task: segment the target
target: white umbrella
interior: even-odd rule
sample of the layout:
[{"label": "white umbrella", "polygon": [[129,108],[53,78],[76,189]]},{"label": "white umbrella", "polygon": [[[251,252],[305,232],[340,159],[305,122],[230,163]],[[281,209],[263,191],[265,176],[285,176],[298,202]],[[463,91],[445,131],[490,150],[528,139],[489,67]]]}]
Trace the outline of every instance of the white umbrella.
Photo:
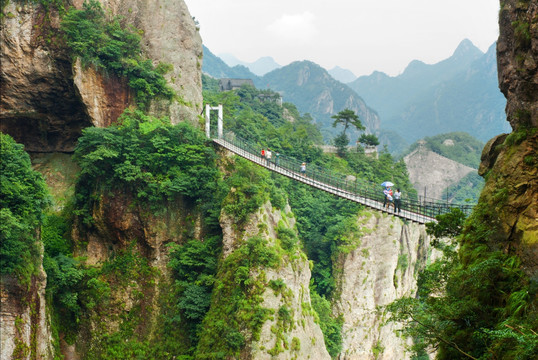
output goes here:
[{"label": "white umbrella", "polygon": [[389,181],[386,181],[382,183],[381,186],[387,187],[391,187],[395,185],[393,183]]}]

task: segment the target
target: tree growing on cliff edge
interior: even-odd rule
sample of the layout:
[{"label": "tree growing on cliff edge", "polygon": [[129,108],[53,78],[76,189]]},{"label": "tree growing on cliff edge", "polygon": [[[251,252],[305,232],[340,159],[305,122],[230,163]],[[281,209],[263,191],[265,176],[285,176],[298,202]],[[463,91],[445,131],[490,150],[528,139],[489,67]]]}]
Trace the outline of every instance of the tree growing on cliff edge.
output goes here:
[{"label": "tree growing on cliff edge", "polygon": [[332,116],[331,118],[335,119],[332,125],[334,127],[340,124],[344,126],[342,133],[345,134],[350,125],[354,126],[358,131],[362,131],[366,129],[362,124],[357,114],[353,110],[349,109],[341,110],[338,114]]},{"label": "tree growing on cliff edge", "polygon": [[353,126],[359,131],[365,130],[365,128],[362,124],[357,114],[353,110],[349,109],[341,110],[338,114],[331,116],[334,120],[332,126],[335,127],[338,125],[343,125],[344,127],[341,134],[335,137],[334,141],[337,151],[340,156],[344,155],[346,151],[346,147],[349,142],[349,138],[346,133],[349,126]]},{"label": "tree growing on cliff edge", "polygon": [[376,146],[380,144],[379,140],[376,135],[372,134],[362,134],[358,140],[358,142],[359,142],[368,146]]}]

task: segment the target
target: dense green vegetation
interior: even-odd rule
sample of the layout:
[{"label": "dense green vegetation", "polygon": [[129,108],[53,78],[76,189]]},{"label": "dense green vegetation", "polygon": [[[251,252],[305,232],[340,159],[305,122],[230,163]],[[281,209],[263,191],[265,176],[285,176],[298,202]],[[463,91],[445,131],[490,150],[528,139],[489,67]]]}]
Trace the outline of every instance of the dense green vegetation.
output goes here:
[{"label": "dense green vegetation", "polygon": [[[255,277],[251,276],[251,272],[261,267],[277,267],[281,260],[275,247],[268,246],[267,242],[260,237],[253,237],[248,240],[225,259],[221,265],[219,273],[219,282],[215,289],[212,300],[218,305],[212,307],[203,322],[201,340],[198,344],[196,355],[196,359],[225,359],[231,356],[237,357],[248,340],[259,340],[260,331],[263,324],[274,312],[261,306],[265,289],[265,275],[263,271]],[[248,333],[251,339],[246,339],[241,330],[250,329]]]},{"label": "dense green vegetation", "polygon": [[[190,345],[195,346],[199,339],[202,321],[210,307],[212,290],[215,283],[215,276],[217,269],[217,261],[221,246],[219,236],[213,236],[202,242],[195,240],[191,240],[182,245],[170,243],[170,259],[169,266],[172,270],[175,283],[172,302],[176,314],[181,315],[166,318],[165,323],[168,328],[187,326]],[[193,348],[188,350],[192,352]]]},{"label": "dense green vegetation", "polygon": [[173,99],[176,95],[163,76],[167,72],[171,70],[171,65],[161,64],[154,67],[151,60],[142,58],[140,42],[141,38],[138,30],[131,27],[123,26],[119,17],[109,18],[97,0],[84,1],[82,10],[71,7],[62,19],[61,26],[62,31],[66,34],[67,46],[71,49],[73,56],[79,57],[84,65],[91,65],[100,70],[108,71],[127,78],[129,86],[133,89],[139,107],[144,108],[148,105],[150,100],[155,97]]},{"label": "dense green vegetation", "polygon": [[343,321],[341,316],[335,318],[332,314],[331,303],[325,297],[321,296],[316,292],[312,290],[311,295],[311,301],[313,309],[315,310],[319,317],[319,321],[321,329],[324,335],[324,338],[327,349],[332,358],[336,358],[342,349],[342,336],[341,332]]},{"label": "dense green vegetation", "polygon": [[29,155],[24,150],[23,145],[16,143],[11,136],[0,133],[0,252],[0,274],[14,274],[26,282],[37,271],[39,260],[39,248],[37,240],[38,229],[42,220],[42,213],[49,204],[48,192],[45,182],[40,174],[32,169]]},{"label": "dense green vegetation", "polygon": [[535,299],[538,287],[522,270],[518,256],[494,247],[493,242],[497,233],[495,217],[489,205],[481,202],[464,225],[464,216],[456,211],[449,214],[438,216],[439,224],[429,224],[428,232],[438,238],[457,235],[456,240],[448,241],[434,241],[434,246],[443,251],[443,257],[428,266],[418,276],[418,297],[400,299],[389,306],[395,320],[407,323],[402,333],[414,339],[413,350],[418,358],[423,358],[430,347],[437,350],[436,359],[534,359],[538,350],[538,335],[535,331],[538,325]]},{"label": "dense green vegetation", "polygon": [[217,173],[214,163],[216,157],[213,150],[205,145],[206,140],[201,132],[186,123],[171,125],[168,118],[159,119],[144,115],[141,111],[126,111],[118,120],[119,124],[104,128],[86,128],[75,149],[75,159],[79,163],[81,170],[77,194],[77,210],[87,212],[93,201],[91,194],[97,184],[105,189],[120,189],[133,195],[135,199],[152,204],[154,209],[158,209],[163,202],[171,200],[176,196],[182,196],[194,200],[209,196],[208,187],[216,177]]},{"label": "dense green vegetation", "polygon": [[[167,118],[158,119],[136,111],[127,110],[120,118],[118,124],[105,128],[86,128],[78,142],[74,157],[81,169],[77,182],[75,203],[59,214],[47,215],[42,234],[45,247],[44,266],[48,276],[47,294],[54,307],[54,327],[70,344],[80,335],[81,325],[85,327],[108,307],[117,306],[118,294],[129,294],[138,304],[119,318],[120,327],[112,332],[102,319],[97,319],[97,325],[105,328],[93,333],[91,341],[98,345],[87,350],[87,359],[121,359],[144,358],[167,359],[178,354],[191,355],[198,339],[199,325],[208,309],[221,238],[218,223],[220,203],[227,192],[225,183],[219,184],[213,148],[207,146],[203,132],[185,123],[172,126]],[[74,220],[80,230],[87,232],[93,228],[93,209],[104,193],[111,197],[114,191],[132,199],[132,204],[151,212],[164,215],[167,207],[179,200],[187,207],[203,214],[207,236],[204,242],[188,240],[183,244],[170,244],[170,266],[174,280],[160,300],[163,313],[159,316],[163,326],[158,329],[159,341],[139,340],[140,331],[150,325],[144,323],[144,297],[153,291],[155,279],[162,276],[159,270],[150,265],[148,259],[139,255],[139,239],[134,238],[124,247],[117,248],[106,262],[97,266],[86,265],[83,259],[73,257],[76,248],[85,244],[73,244],[70,233]]]}]

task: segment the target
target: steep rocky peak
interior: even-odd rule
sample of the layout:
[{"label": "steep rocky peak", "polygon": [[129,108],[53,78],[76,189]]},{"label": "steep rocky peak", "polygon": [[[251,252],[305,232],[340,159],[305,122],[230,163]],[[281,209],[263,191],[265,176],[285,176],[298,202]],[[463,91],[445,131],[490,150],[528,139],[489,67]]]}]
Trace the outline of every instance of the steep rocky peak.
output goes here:
[{"label": "steep rocky peak", "polygon": [[413,76],[416,75],[424,70],[427,66],[428,65],[419,60],[412,60],[408,65],[402,74],[402,76],[407,77]]},{"label": "steep rocky peak", "polygon": [[464,40],[460,42],[460,43],[454,52],[452,56],[453,60],[468,58],[475,58],[479,57],[483,55],[482,51],[478,48],[468,39],[464,39]]}]

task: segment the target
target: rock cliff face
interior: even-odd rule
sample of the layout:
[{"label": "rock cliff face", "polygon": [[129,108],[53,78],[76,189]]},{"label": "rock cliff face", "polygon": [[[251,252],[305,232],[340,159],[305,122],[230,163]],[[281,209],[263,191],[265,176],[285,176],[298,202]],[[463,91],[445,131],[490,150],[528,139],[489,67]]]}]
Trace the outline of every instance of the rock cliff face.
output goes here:
[{"label": "rock cliff face", "polygon": [[[203,52],[202,47],[202,41],[193,19],[184,1],[168,0],[100,0],[104,7],[109,10],[115,15],[121,15],[127,23],[131,24],[143,32],[142,47],[147,56],[155,62],[162,62],[172,64],[173,70],[165,76],[170,84],[182,98],[184,103],[161,101],[153,101],[150,112],[156,116],[168,115],[174,124],[185,119],[196,123],[196,116],[202,112],[201,73]],[[81,4],[81,0],[74,1]]]},{"label": "rock cliff face", "polygon": [[[259,281],[263,282],[263,288],[261,306],[274,314],[262,324],[259,339],[251,339],[241,354],[242,359],[330,359],[329,355],[325,347],[323,335],[319,326],[315,321],[311,308],[309,286],[311,273],[306,255],[297,249],[294,254],[283,256],[282,260],[277,267],[265,267],[254,270],[249,274],[254,282]],[[286,229],[293,229],[295,221],[289,207],[283,211],[275,210],[268,201],[259,211],[251,216],[243,232],[238,232],[233,219],[225,215],[221,216],[221,223],[224,235],[223,240],[223,256],[229,256],[235,251],[249,238],[255,236],[260,236],[268,241],[267,246],[272,247],[276,245],[278,236],[276,228],[280,224],[285,224]],[[271,281],[282,283],[282,290],[276,291],[267,286]],[[281,317],[281,312],[283,308],[288,312],[290,317],[284,321]],[[250,339],[247,328],[245,338]]]},{"label": "rock cliff face", "polygon": [[[59,36],[60,16],[52,7],[50,11],[32,2],[11,1],[2,9],[3,13],[0,46],[1,79],[0,86],[0,130],[11,135],[19,142],[25,144],[26,150],[32,152],[72,151],[82,129],[88,126],[106,126],[114,122],[124,109],[132,103],[133,96],[124,80],[96,72],[91,68],[82,68],[79,63],[72,64],[71,57],[63,46]],[[145,54],[156,62],[172,63],[173,70],[166,75],[171,85],[182,98],[182,102],[152,101],[151,114],[158,116],[167,115],[175,123],[184,120],[195,122],[202,109],[201,78],[202,45],[200,36],[184,2],[180,1],[118,1],[103,1],[102,5],[113,15],[122,15],[126,21],[143,31],[142,45]],[[83,0],[72,0],[72,5],[81,7]]]},{"label": "rock cliff face", "polygon": [[46,20],[45,10],[40,6],[32,2],[10,1],[3,10],[3,14],[0,41],[0,130],[13,136],[16,141],[24,144],[27,151],[38,152],[71,151],[83,128],[92,125],[91,121],[77,95],[75,85],[72,80],[71,62],[65,50],[57,45],[59,39],[54,35],[49,39],[51,46],[46,39],[49,35],[58,33],[59,22],[57,13],[50,13],[50,21]]},{"label": "rock cliff face", "polygon": [[[46,11],[38,2],[18,1],[2,2],[2,22],[0,30],[0,131],[9,134],[25,146],[27,152],[38,153],[72,152],[82,129],[91,126],[105,127],[114,122],[127,106],[132,105],[133,96],[125,80],[82,67],[78,61],[73,62],[59,37],[60,15],[52,6]],[[166,77],[183,101],[177,102],[154,101],[151,105],[151,113],[158,116],[167,115],[173,122],[188,121],[195,123],[202,107],[201,70],[202,45],[198,31],[183,1],[106,1],[100,1],[111,15],[123,15],[125,20],[142,30],[143,36],[142,44],[145,55],[156,62],[169,62],[174,68]],[[78,252],[88,256],[87,264],[91,265],[109,257],[111,253],[129,248],[133,235],[141,240],[135,244],[135,250],[149,260],[151,266],[166,275],[166,256],[163,252],[164,243],[174,240],[178,241],[187,233],[194,238],[202,237],[199,217],[194,213],[187,222],[180,211],[160,217],[150,216],[151,212],[132,208],[128,194],[120,194],[113,201],[103,198],[95,210],[97,226],[94,232],[75,233],[79,240],[87,241],[87,248],[79,248]],[[46,275],[41,268],[40,275],[32,278],[31,283],[22,285],[14,278],[3,277],[1,283],[1,340],[0,359],[53,359],[54,352],[45,299]],[[140,293],[147,294],[145,308],[154,310],[160,294],[159,287],[168,279],[156,277],[127,288],[125,293],[120,285],[111,294],[112,303],[127,311],[140,304],[135,301]],[[87,351],[93,346],[90,327],[77,344]],[[66,359],[77,359],[78,355],[74,347],[63,342],[61,346]],[[151,334],[156,329],[155,313],[149,312],[144,330]],[[46,174],[49,182],[61,183],[65,173]],[[68,6],[82,6],[83,0],[66,1]],[[125,312],[119,311],[111,316],[121,316]],[[118,321],[111,321],[108,325],[117,326]],[[99,327],[94,327],[93,332],[98,333]],[[92,326],[99,323],[91,319]]]},{"label": "rock cliff face", "polygon": [[446,192],[447,187],[456,183],[468,174],[472,172],[476,172],[476,170],[440,155],[425,148],[420,147],[404,158],[409,174],[409,178],[414,187],[419,195],[423,195],[426,188],[426,196],[430,198],[442,199]]},{"label": "rock cliff face", "polygon": [[490,211],[486,215],[488,220],[497,230],[489,245],[493,248],[516,253],[523,261],[523,268],[534,281],[538,281],[538,104],[538,4],[534,1],[524,1],[508,0],[501,2],[501,9],[499,17],[500,35],[497,43],[499,84],[501,90],[507,98],[507,118],[513,130],[512,134],[493,138],[484,148],[480,173],[486,177],[486,183],[479,202]]},{"label": "rock cliff face", "polygon": [[5,359],[54,359],[54,353],[48,315],[46,308],[45,290],[46,282],[46,275],[41,266],[38,276],[32,277],[31,283],[26,285],[20,284],[19,280],[12,276],[2,276],[0,283],[1,310],[0,315],[0,358]]},{"label": "rock cliff face", "polygon": [[513,130],[517,130],[521,127],[538,127],[538,4],[534,1],[527,1],[507,0],[501,2],[501,9],[499,17],[500,34],[497,44],[497,55],[499,86],[507,100],[506,110],[507,118]]},{"label": "rock cliff face", "polygon": [[416,277],[417,272],[432,256],[432,249],[429,244],[430,240],[423,225],[413,224],[405,224],[398,218],[372,211],[364,211],[358,219],[360,238],[358,246],[347,254],[341,254],[337,262],[340,275],[337,280],[339,296],[338,300],[334,303],[333,312],[343,317],[343,348],[338,358],[343,360],[360,359],[377,359],[392,360],[409,359],[412,354],[406,353],[406,342],[395,333],[398,327],[396,323],[386,323],[382,307],[403,296],[413,296],[417,290]]},{"label": "rock cliff face", "polygon": [[[168,245],[172,243],[182,244],[189,239],[204,241],[204,233],[199,211],[179,201],[161,210],[158,215],[143,205],[134,205],[135,201],[129,194],[118,193],[102,195],[92,211],[94,226],[82,230],[80,225],[74,228],[73,237],[77,245],[75,255],[85,258],[85,266],[92,266],[99,269],[112,262],[114,258],[137,259],[115,274],[105,276],[110,285],[110,293],[105,305],[98,305],[87,313],[73,345],[62,342],[62,351],[67,359],[90,358],[99,353],[103,334],[118,330],[121,326],[133,326],[135,332],[146,339],[158,337],[162,329],[159,319],[166,310],[165,303],[173,281],[170,274]],[[136,318],[128,318],[136,314]]]}]

